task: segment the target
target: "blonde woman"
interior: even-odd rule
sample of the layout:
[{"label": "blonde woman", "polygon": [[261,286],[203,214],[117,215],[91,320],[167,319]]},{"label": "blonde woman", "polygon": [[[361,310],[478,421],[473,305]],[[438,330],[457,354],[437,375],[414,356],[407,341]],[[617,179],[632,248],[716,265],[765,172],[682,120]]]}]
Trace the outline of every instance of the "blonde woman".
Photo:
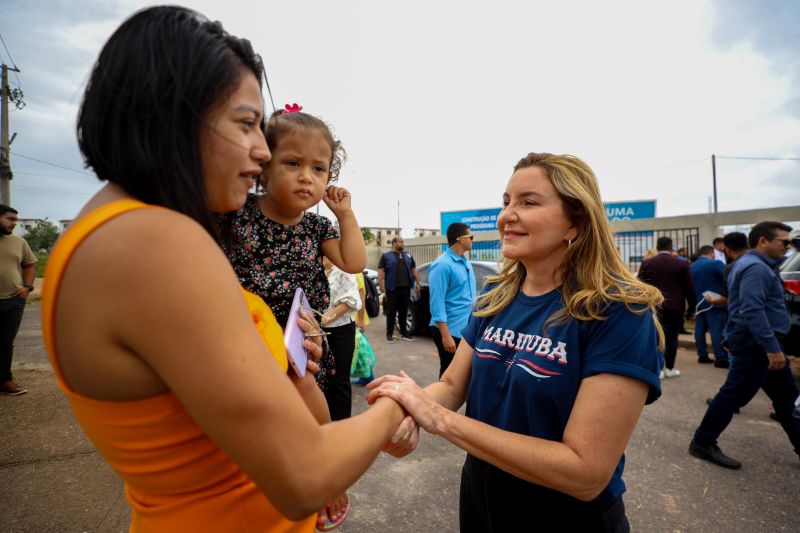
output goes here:
[{"label": "blonde woman", "polygon": [[654,257],[658,254],[658,250],[655,248],[648,248],[645,253],[642,260],[646,260]]},{"label": "blonde woman", "polygon": [[[500,274],[488,280],[451,365],[439,381],[421,390],[408,375],[384,376],[371,383],[370,401],[384,395],[399,401],[426,431],[441,436],[468,452],[462,473],[460,501],[461,532],[497,532],[517,530],[522,522],[526,530],[629,531],[622,501],[624,450],[645,404],[660,396],[659,370],[664,363],[658,349],[664,338],[653,315],[662,298],[656,289],[639,281],[629,272],[617,253],[593,172],[584,162],[574,156],[531,153],[518,162],[503,195],[503,209],[498,219],[504,258]],[[466,415],[455,413],[466,400]]]}]

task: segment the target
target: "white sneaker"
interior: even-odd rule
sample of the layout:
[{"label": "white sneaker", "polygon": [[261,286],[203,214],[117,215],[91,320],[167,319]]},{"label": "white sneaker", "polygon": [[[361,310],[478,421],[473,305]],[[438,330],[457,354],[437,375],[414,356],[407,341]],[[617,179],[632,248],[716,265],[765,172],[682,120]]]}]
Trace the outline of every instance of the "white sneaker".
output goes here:
[{"label": "white sneaker", "polygon": [[663,371],[664,375],[668,378],[679,377],[681,374],[680,370],[679,370],[675,368],[671,369],[665,368]]},{"label": "white sneaker", "polygon": [[665,379],[665,374],[664,370],[661,370],[659,376],[661,380]]}]

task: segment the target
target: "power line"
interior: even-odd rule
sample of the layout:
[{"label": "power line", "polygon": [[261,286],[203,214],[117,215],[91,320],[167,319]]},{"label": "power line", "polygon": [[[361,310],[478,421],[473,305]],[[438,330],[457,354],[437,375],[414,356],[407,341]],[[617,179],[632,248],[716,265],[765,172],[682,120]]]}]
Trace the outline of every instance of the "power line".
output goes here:
[{"label": "power line", "polygon": [[2,37],[2,34],[0,34],[0,42],[2,42],[3,47],[7,54],[11,63],[15,70],[14,73],[17,83],[18,90],[22,93],[22,86],[21,82],[17,73],[19,69],[15,63]]},{"label": "power line", "polygon": [[88,176],[95,176],[88,172],[83,171],[71,168],[39,159],[28,156],[11,151],[12,155],[44,164],[69,171]]},{"label": "power line", "polygon": [[97,191],[87,192],[85,193],[76,191],[72,191],[64,189],[55,189],[21,185],[14,185],[14,189],[17,190],[34,191],[40,194],[60,196],[66,196],[78,198],[89,198]]},{"label": "power line", "polygon": [[11,62],[15,69],[18,68],[13,60],[9,51],[2,37],[2,34],[0,34],[0,42],[2,42],[2,44]]},{"label": "power line", "polygon": [[781,161],[800,161],[800,157],[770,157],[748,156],[729,156],[717,155],[716,157],[720,159],[748,160],[758,160]]},{"label": "power line", "polygon": [[[40,177],[58,179],[63,179],[63,175],[46,174],[34,172],[15,170],[14,173],[16,175],[20,175]],[[96,177],[91,174],[87,176]]]}]

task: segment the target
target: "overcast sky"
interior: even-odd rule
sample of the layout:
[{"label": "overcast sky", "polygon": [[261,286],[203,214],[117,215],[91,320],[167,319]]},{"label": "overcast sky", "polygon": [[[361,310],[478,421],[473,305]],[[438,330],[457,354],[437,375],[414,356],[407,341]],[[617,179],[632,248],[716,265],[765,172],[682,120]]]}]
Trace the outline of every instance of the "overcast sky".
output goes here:
[{"label": "overcast sky", "polygon": [[[514,163],[529,151],[569,153],[582,157],[597,173],[605,201],[656,199],[658,216],[708,212],[712,186],[710,155],[742,157],[800,157],[800,2],[793,0],[546,2],[403,1],[215,1],[186,2],[239,36],[249,38],[264,60],[276,105],[297,102],[331,124],[350,155],[339,181],[352,191],[356,213],[361,226],[396,226],[398,213],[407,238],[415,227],[438,228],[440,211],[497,207]],[[105,40],[126,17],[152,2],[102,0],[0,0],[0,32],[9,51],[0,47],[0,59],[10,64],[8,52],[22,72],[9,80],[25,92],[26,108],[11,112],[11,131],[18,133],[12,148],[12,202],[23,217],[71,218],[101,184],[83,165],[74,134],[76,114],[88,74]],[[800,204],[800,161],[717,159],[720,211]],[[72,169],[68,170],[27,159],[23,155]]]}]

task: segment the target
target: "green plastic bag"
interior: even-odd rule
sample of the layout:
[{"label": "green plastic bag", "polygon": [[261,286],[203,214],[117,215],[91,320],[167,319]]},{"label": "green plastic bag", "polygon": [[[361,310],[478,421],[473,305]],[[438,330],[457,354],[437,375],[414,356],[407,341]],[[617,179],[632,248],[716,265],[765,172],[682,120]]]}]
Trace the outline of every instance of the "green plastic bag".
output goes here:
[{"label": "green plastic bag", "polygon": [[356,378],[364,378],[372,376],[376,365],[376,358],[369,342],[360,329],[356,328],[356,344],[351,366],[351,377]]}]

